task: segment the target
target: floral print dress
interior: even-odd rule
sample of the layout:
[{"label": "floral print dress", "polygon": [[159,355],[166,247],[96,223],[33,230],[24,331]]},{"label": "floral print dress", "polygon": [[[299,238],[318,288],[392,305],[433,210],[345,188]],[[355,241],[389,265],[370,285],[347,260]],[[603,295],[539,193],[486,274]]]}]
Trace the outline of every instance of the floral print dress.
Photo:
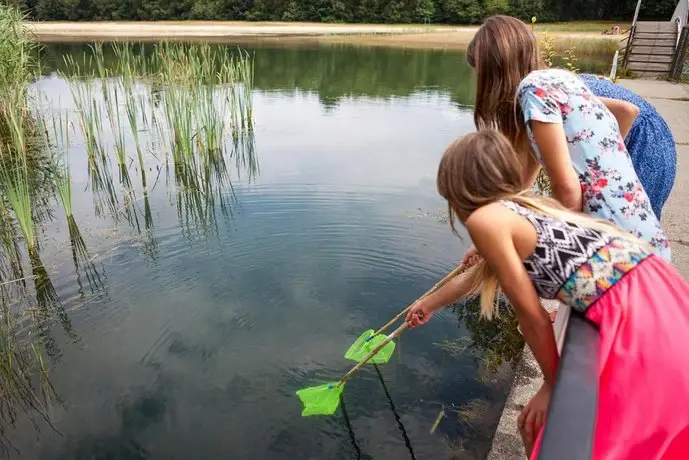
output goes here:
[{"label": "floral print dress", "polygon": [[639,107],[640,111],[625,141],[626,146],[638,176],[650,199],[652,208],[657,216],[661,216],[662,209],[669,196],[675,182],[676,174],[677,153],[674,139],[670,129],[666,122],[651,104],[638,95],[607,79],[589,74],[580,74],[579,76],[596,96],[610,98],[629,102]]},{"label": "floral print dress", "polygon": [[592,216],[604,219],[648,242],[655,248],[657,254],[670,261],[669,243],[652,208],[648,197],[638,178],[620,132],[616,118],[576,75],[568,71],[557,69],[533,71],[523,79],[518,88],[518,100],[527,126],[531,147],[541,162],[542,159],[529,126],[531,120],[562,125],[566,134],[571,161],[580,181],[583,195],[583,211]]}]

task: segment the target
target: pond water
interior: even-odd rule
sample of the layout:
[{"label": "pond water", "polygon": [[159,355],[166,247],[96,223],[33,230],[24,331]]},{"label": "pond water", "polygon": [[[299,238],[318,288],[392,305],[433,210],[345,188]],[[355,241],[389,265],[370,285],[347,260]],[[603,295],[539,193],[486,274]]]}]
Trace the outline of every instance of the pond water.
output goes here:
[{"label": "pond water", "polygon": [[[255,74],[252,104],[254,127],[227,156],[228,173],[200,190],[178,183],[162,148],[151,142],[143,155],[149,193],[126,195],[115,173],[111,193],[94,192],[84,137],[74,128],[70,156],[74,217],[88,255],[75,265],[68,223],[56,198],[47,201],[47,216],[39,226],[40,255],[54,292],[66,313],[51,328],[45,364],[56,395],[49,411],[53,429],[39,419],[37,428],[24,416],[11,428],[3,421],[12,457],[29,459],[189,459],[484,458],[510,384],[511,363],[522,344],[514,329],[479,321],[470,306],[443,311],[429,325],[403,335],[389,364],[367,367],[346,384],[342,409],[331,417],[302,417],[295,390],[339,378],[353,364],[343,358],[344,350],[366,329],[379,327],[437,282],[458,263],[468,242],[452,235],[434,184],[437,164],[445,146],[458,135],[472,130],[471,100],[474,81],[461,53],[348,47],[261,47],[252,47]],[[64,75],[64,56],[80,56],[86,45],[49,45],[43,53],[44,77],[32,85],[45,105],[62,108],[75,125],[75,102]],[[128,164],[137,164],[130,135],[126,139]],[[441,409],[446,414],[432,431]],[[106,61],[115,57],[106,46]]]}]

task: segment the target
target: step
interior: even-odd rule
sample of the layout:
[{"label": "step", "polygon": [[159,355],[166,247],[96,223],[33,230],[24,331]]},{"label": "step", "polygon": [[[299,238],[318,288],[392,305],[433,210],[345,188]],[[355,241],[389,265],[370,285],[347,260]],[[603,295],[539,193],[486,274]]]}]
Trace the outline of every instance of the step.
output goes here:
[{"label": "step", "polygon": [[668,56],[649,54],[651,55],[641,55],[631,54],[628,61],[630,63],[634,62],[638,62],[667,63],[672,63],[674,59],[674,56]]},{"label": "step", "polygon": [[674,30],[671,32],[641,32],[637,30],[634,35],[634,38],[642,38],[647,39],[662,38],[666,39],[672,37],[676,37],[678,31]]},{"label": "step", "polygon": [[664,63],[642,62],[632,62],[630,61],[627,66],[628,69],[632,71],[660,71],[669,72],[671,67],[671,63]]},{"label": "step", "polygon": [[656,22],[651,22],[643,21],[641,22],[637,22],[636,27],[636,31],[641,32],[676,32],[677,28],[676,24],[670,21]]},{"label": "step", "polygon": [[674,56],[675,52],[674,47],[660,47],[644,46],[640,46],[632,45],[631,54],[656,54],[663,55]]},{"label": "step", "polygon": [[668,77],[669,73],[670,72],[662,71],[635,71],[637,72],[632,72],[633,76],[639,78],[651,78],[655,79],[659,78]]},{"label": "step", "polygon": [[633,42],[633,46],[661,46],[674,48],[676,45],[676,38],[662,39],[658,38],[652,39],[645,39],[634,37]]}]

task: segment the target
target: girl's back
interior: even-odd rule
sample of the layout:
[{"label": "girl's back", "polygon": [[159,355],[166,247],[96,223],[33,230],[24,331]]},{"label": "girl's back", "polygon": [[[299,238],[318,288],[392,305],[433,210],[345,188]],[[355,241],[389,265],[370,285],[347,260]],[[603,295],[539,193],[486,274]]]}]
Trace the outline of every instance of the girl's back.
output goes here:
[{"label": "girl's back", "polygon": [[640,110],[629,133],[625,139],[625,143],[631,157],[635,170],[649,197],[656,216],[660,216],[664,205],[669,196],[675,181],[676,171],[676,150],[674,138],[668,125],[652,105],[638,95],[611,81],[594,75],[586,74],[578,75],[594,94],[601,97],[625,101],[636,105]]},{"label": "girl's back", "polygon": [[636,236],[650,242],[660,254],[669,259],[669,244],[651,207],[648,197],[637,176],[621,135],[615,117],[578,77],[570,72],[558,69],[547,69],[530,72],[520,83],[517,95],[529,133],[532,148],[541,161],[541,156],[531,134],[529,121],[562,124],[566,136],[571,160],[582,187],[583,211],[593,216],[605,219],[625,229],[634,229]]}]

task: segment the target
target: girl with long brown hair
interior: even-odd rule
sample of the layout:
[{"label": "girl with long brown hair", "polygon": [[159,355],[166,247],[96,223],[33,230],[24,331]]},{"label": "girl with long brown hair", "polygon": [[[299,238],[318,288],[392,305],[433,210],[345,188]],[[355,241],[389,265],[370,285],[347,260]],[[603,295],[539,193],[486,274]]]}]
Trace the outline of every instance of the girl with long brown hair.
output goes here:
[{"label": "girl with long brown hair", "polygon": [[[518,158],[509,141],[496,130],[484,130],[466,136],[454,142],[446,151],[439,166],[437,182],[439,192],[448,202],[453,230],[456,218],[466,227],[482,258],[479,263],[415,305],[405,319],[413,327],[427,323],[435,311],[473,292],[481,292],[481,312],[488,317],[493,316],[498,288],[503,291],[514,308],[526,341],[543,371],[544,384],[520,415],[519,421],[529,436],[542,431],[558,366],[558,355],[552,325],[538,298],[557,299],[582,314],[598,326],[600,333],[599,394],[592,459],[627,460],[685,459],[689,450],[689,350],[685,343],[689,333],[689,286],[675,268],[655,253],[649,244],[603,220],[569,210],[557,201],[525,191]],[[531,458],[537,458],[538,443]]]},{"label": "girl with long brown hair", "polygon": [[518,19],[506,16],[492,16],[484,22],[469,45],[468,60],[477,73],[477,86],[474,118],[477,129],[497,129],[507,137],[521,160],[520,168],[524,182],[532,185],[542,165],[550,181],[553,196],[568,208],[607,220],[651,244],[658,255],[670,259],[669,243],[651,206],[648,197],[637,176],[623,140],[633,121],[624,115],[629,104],[622,101],[597,98],[579,77],[567,70],[547,68],[542,61],[536,37],[528,26]]}]

